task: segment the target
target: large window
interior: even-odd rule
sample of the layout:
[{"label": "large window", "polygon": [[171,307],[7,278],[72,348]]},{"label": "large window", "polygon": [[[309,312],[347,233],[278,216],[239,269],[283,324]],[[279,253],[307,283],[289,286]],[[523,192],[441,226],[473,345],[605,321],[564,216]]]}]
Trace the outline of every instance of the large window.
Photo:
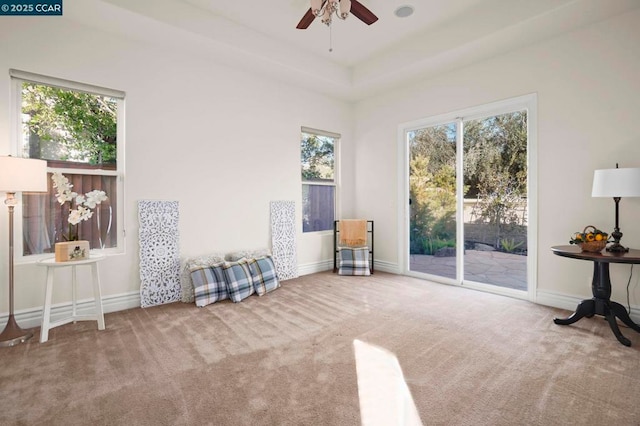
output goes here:
[{"label": "large window", "polygon": [[[47,194],[22,194],[22,255],[27,256],[53,252],[55,243],[76,238],[89,241],[91,248],[109,249],[121,246],[123,232],[121,207],[123,188],[122,176],[123,166],[121,159],[123,150],[124,93],[112,90],[14,70],[10,70],[15,101],[16,156],[47,160],[49,189]],[[67,202],[60,204],[58,195],[61,190],[60,176],[55,182],[51,177],[55,174],[60,174],[68,180]],[[76,224],[70,223],[69,217],[80,212],[90,213]],[[107,195],[96,204],[95,191],[102,191]]]},{"label": "large window", "polygon": [[336,159],[337,145],[340,135],[312,129],[303,128],[301,140],[301,166],[302,188],[303,232],[311,232],[332,230],[335,217],[336,205],[336,190],[337,186]]}]

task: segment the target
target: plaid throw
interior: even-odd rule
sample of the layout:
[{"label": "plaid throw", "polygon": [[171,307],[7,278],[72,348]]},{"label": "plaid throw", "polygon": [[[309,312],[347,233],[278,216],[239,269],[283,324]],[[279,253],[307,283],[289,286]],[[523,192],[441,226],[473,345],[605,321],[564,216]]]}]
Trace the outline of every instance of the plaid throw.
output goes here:
[{"label": "plaid throw", "polygon": [[226,262],[223,268],[223,270],[230,299],[236,303],[240,302],[251,295],[255,293],[251,273],[246,258],[235,262]]},{"label": "plaid throw", "polygon": [[223,262],[206,267],[202,267],[191,270],[191,277],[193,284],[195,302],[197,306],[202,307],[228,298],[227,288],[223,270]]},{"label": "plaid throw", "polygon": [[251,259],[248,261],[250,268],[254,287],[257,294],[261,296],[280,287],[280,286],[273,260],[269,255],[255,259]]},{"label": "plaid throw", "polygon": [[339,275],[351,275],[370,276],[369,251],[368,247],[364,247],[360,248],[341,248],[340,250]]}]

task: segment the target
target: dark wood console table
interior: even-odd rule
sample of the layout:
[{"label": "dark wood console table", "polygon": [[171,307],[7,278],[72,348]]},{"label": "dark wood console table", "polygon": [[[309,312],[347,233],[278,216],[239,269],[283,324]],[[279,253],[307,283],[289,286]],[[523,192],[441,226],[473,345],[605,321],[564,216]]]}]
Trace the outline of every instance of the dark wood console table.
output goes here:
[{"label": "dark wood console table", "polygon": [[582,252],[579,247],[570,245],[552,247],[553,253],[559,256],[582,260],[592,261],[594,265],[594,270],[592,282],[592,288],[593,298],[585,300],[579,303],[574,313],[566,319],[554,318],[555,324],[568,325],[576,322],[584,317],[592,318],[595,314],[605,316],[614,334],[621,343],[626,346],[631,346],[630,340],[623,336],[616,321],[616,317],[635,331],[640,332],[640,326],[634,323],[629,316],[625,307],[618,303],[610,300],[611,292],[611,283],[609,271],[609,263],[640,264],[640,250],[631,249],[625,253],[611,253],[604,250],[599,253]]}]

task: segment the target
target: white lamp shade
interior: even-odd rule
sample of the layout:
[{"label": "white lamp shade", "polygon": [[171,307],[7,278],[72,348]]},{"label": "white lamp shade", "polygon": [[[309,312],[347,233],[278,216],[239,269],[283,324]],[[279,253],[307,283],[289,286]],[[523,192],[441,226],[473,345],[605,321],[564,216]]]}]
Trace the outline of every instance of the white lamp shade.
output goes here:
[{"label": "white lamp shade", "polygon": [[592,197],[640,197],[640,168],[618,168],[614,169],[607,169],[595,170],[594,174],[592,192]]},{"label": "white lamp shade", "polygon": [[47,175],[47,162],[44,160],[23,158],[7,156],[0,156],[0,192],[47,192],[48,188]]}]

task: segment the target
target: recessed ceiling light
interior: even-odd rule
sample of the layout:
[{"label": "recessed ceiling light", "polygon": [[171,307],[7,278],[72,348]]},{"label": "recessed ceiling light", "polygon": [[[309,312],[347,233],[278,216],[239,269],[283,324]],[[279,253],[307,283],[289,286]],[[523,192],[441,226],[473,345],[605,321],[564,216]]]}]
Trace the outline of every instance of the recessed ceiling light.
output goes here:
[{"label": "recessed ceiling light", "polygon": [[404,5],[397,8],[394,13],[397,17],[401,18],[405,18],[410,16],[413,14],[414,10],[413,6],[408,5]]}]

